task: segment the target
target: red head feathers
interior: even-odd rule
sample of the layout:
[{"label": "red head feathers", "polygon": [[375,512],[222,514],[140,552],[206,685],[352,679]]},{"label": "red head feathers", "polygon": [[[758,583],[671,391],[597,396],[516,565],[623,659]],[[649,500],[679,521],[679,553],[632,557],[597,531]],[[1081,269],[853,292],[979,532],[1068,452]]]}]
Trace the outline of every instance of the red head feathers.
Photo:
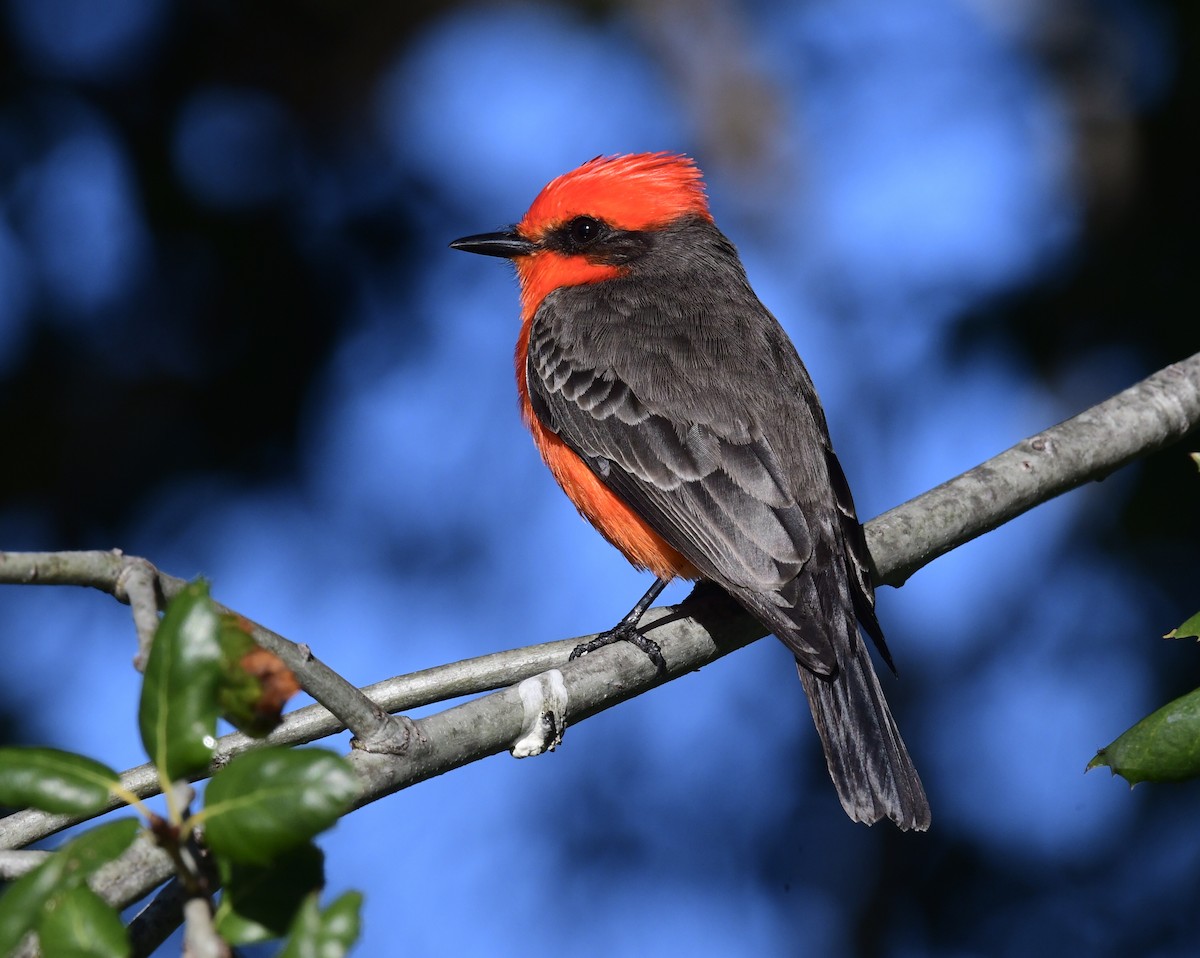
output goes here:
[{"label": "red head feathers", "polygon": [[689,157],[663,152],[596,158],[550,182],[538,195],[518,226],[518,233],[532,239],[538,238],[549,228],[566,222],[578,215],[587,215],[602,220],[617,229],[640,230],[661,226],[688,213],[710,219],[701,172]]}]

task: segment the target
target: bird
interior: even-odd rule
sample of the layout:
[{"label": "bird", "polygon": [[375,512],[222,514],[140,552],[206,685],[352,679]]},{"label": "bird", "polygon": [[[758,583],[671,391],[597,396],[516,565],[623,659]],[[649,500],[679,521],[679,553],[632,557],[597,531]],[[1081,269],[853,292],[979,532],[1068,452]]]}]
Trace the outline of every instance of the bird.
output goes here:
[{"label": "bird", "polygon": [[931,814],[925,791],[885,699],[859,626],[871,637],[885,663],[895,671],[877,616],[866,540],[812,380],[789,336],[752,290],[735,246],[714,223],[700,167],[686,154],[658,152],[599,156],[547,183],[514,227],[455,239],[451,248],[511,260],[519,282],[520,328],[514,356],[521,414],[545,463],[578,511],[637,568],[655,574],[655,583],[622,621],[571,657],[621,638],[635,643],[665,669],[659,646],[640,632],[638,622],[668,582],[676,578],[711,581],[735,600],[792,652],[838,797],[850,819],[869,824],[887,818],[904,830],[927,830]]}]

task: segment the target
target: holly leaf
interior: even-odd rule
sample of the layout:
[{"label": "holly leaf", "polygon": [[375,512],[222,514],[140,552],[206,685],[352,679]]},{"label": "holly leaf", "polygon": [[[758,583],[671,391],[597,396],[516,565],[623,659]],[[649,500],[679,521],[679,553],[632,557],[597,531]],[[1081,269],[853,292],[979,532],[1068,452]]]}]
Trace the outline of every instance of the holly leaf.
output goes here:
[{"label": "holly leaf", "polygon": [[1131,786],[1143,781],[1170,782],[1183,781],[1200,776],[1200,688],[1164,706],[1134,725],[1109,745],[1099,750],[1086,769],[1107,766],[1127,780]]},{"label": "holly leaf", "polygon": [[359,797],[360,784],[349,762],[328,750],[269,748],[239,755],[211,779],[205,794],[204,820],[206,841],[214,853],[242,863],[269,864],[283,851],[304,843],[333,824]]},{"label": "holly leaf", "polygon": [[16,948],[24,935],[35,928],[49,905],[56,897],[82,885],[93,872],[125,851],[133,841],[141,827],[137,819],[125,818],[92,828],[64,845],[39,866],[11,884],[0,898],[0,955],[7,955]]},{"label": "holly leaf", "polygon": [[1164,638],[1174,639],[1185,638],[1200,638],[1200,611],[1185,621],[1183,624],[1167,633]]},{"label": "holly leaf", "polygon": [[41,865],[10,884],[0,899],[0,955],[8,955],[12,953],[26,934],[34,929],[45,905],[53,896],[58,889],[63,875],[62,864],[55,855]]},{"label": "holly leaf", "polygon": [[68,890],[55,897],[43,910],[37,925],[38,935],[43,954],[57,958],[129,958],[131,948],[126,929],[117,912],[85,884]]},{"label": "holly leaf", "polygon": [[343,958],[360,934],[362,894],[351,891],[345,893],[322,911],[319,907],[316,894],[311,895],[303,904],[292,926],[288,942],[277,958]]},{"label": "holly leaf", "polygon": [[137,818],[121,818],[92,828],[63,845],[54,856],[63,866],[68,884],[79,884],[99,868],[120,855],[130,846],[142,827]]},{"label": "holly leaf", "polygon": [[174,781],[207,768],[214,748],[218,709],[216,696],[221,667],[221,651],[218,639],[220,619],[210,598],[207,582],[198,581],[188,585],[169,605],[157,630],[146,665],[139,711],[139,726],[144,747],[165,781]]},{"label": "holly leaf", "polygon": [[215,915],[216,928],[221,937],[233,945],[247,945],[285,936],[299,909],[308,895],[321,889],[324,883],[324,855],[314,844],[305,843],[283,853],[270,865],[243,864],[223,858],[219,861],[223,890],[220,904]]},{"label": "holly leaf", "polygon": [[118,773],[102,764],[79,754],[51,748],[35,747],[0,747],[0,804],[19,808],[32,807],[52,813],[67,814],[100,811],[107,803],[111,794],[111,788],[119,782]]},{"label": "holly leaf", "polygon": [[224,659],[218,695],[219,712],[230,724],[254,738],[264,738],[281,723],[283,706],[299,690],[300,685],[294,674],[277,656],[256,644],[249,633],[249,624],[240,616],[224,615],[218,637]]}]

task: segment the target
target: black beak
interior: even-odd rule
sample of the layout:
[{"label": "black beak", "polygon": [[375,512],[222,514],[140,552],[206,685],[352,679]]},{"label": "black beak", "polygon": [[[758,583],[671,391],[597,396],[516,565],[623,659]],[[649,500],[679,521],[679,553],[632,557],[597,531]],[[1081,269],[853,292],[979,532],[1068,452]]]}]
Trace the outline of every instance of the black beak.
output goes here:
[{"label": "black beak", "polygon": [[538,247],[537,243],[520,236],[514,228],[507,231],[473,235],[457,239],[449,244],[451,248],[479,254],[507,258],[511,259],[533,253]]}]

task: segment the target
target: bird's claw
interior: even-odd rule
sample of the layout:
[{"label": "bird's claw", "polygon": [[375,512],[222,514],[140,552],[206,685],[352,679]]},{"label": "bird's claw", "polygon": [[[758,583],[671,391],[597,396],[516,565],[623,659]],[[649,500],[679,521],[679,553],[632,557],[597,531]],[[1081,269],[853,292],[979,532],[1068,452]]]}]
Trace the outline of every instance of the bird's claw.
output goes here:
[{"label": "bird's claw", "polygon": [[598,649],[619,641],[626,641],[638,648],[653,662],[659,675],[666,676],[667,666],[658,643],[648,638],[633,625],[623,623],[608,631],[600,634],[591,640],[576,646],[569,656],[569,660],[574,660]]}]

